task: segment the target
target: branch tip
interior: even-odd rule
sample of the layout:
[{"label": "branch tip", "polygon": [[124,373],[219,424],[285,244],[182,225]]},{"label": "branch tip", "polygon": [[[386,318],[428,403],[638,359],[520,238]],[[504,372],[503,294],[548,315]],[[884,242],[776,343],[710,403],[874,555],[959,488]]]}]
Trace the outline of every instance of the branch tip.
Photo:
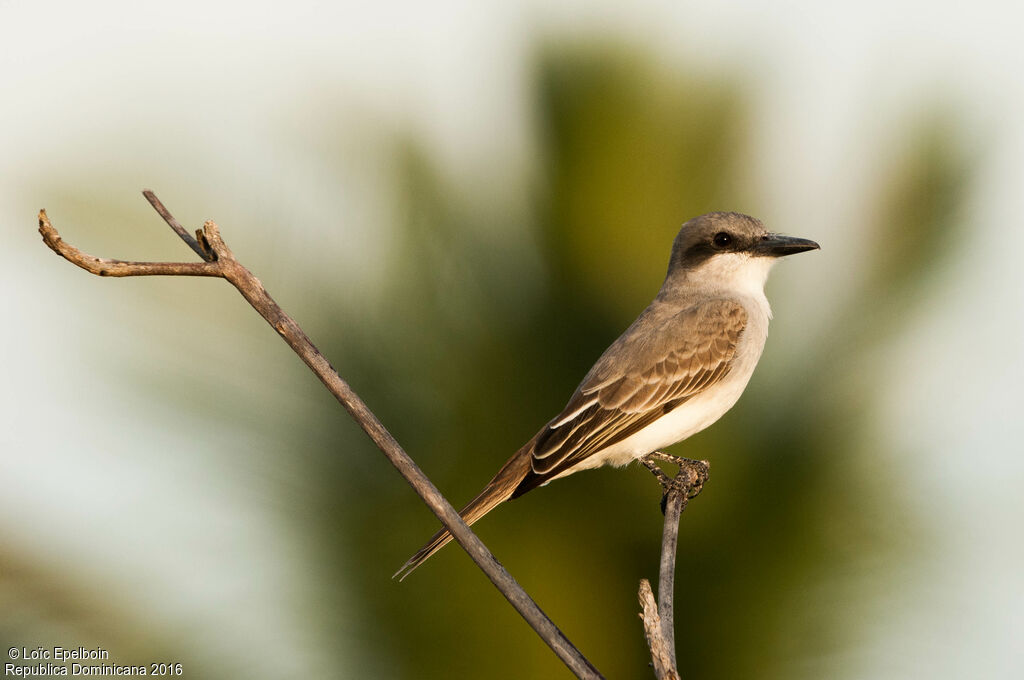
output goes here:
[{"label": "branch tip", "polygon": [[61,257],[92,274],[105,277],[118,277],[160,275],[211,276],[223,277],[222,268],[216,263],[207,261],[182,263],[164,262],[131,262],[97,257],[81,251],[63,240],[48,218],[45,209],[41,209],[38,214],[39,230],[45,244]]},{"label": "branch tip", "polygon": [[62,239],[50,222],[45,210],[41,208],[38,214],[39,231],[45,244],[52,250],[63,257],[67,257],[63,251],[62,244]]},{"label": "branch tip", "polygon": [[146,189],[141,192],[154,209],[161,217],[184,242],[205,261],[212,261],[207,253],[203,251],[199,244],[174,217],[155,194],[152,190]]},{"label": "branch tip", "polygon": [[638,599],[642,609],[639,615],[643,623],[645,635],[651,655],[655,675],[658,680],[679,680],[679,675],[674,663],[668,642],[664,636],[663,625],[650,583],[647,579],[641,579],[638,594]]}]

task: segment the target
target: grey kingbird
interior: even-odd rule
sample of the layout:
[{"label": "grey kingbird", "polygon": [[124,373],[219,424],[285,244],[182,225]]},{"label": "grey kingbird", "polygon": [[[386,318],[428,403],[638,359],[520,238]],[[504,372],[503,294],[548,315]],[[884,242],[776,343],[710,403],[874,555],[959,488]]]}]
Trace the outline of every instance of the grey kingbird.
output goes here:
[{"label": "grey kingbird", "polygon": [[[607,465],[621,466],[685,439],[711,425],[735,404],[751,377],[765,344],[771,311],[763,289],[770,269],[779,257],[819,248],[815,241],[769,233],[758,219],[737,213],[715,212],[686,221],[674,240],[667,275],[655,299],[595,363],[563,409],[507,461],[485,488],[459,513],[470,525],[502,502],[577,471]],[[394,575],[402,579],[453,538],[443,528]]]}]

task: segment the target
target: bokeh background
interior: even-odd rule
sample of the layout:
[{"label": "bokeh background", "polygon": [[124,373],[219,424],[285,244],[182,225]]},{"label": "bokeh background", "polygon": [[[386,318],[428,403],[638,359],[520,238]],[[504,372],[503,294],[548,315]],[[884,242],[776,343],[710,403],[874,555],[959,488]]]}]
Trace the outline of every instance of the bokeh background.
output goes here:
[{"label": "bokeh background", "polygon": [[[561,407],[589,365],[655,294],[674,234],[684,219],[716,208],[755,214],[776,230],[819,240],[823,250],[782,262],[767,287],[776,317],[763,361],[742,401],[719,424],[673,450],[713,462],[713,479],[683,517],[679,554],[678,641],[684,678],[1018,678],[1024,676],[1024,520],[1021,398],[1024,294],[1019,267],[1024,188],[1024,56],[1018,36],[1023,14],[1011,3],[624,2],[428,3],[34,3],[0,0],[0,231],[3,237],[0,420],[0,646],[101,646],[118,662],[182,661],[188,678],[568,678],[567,672],[459,550],[449,547],[401,585],[389,576],[437,526],[427,509],[269,327],[223,281],[187,279],[96,279],[58,259],[37,238],[35,211],[44,206],[65,239],[91,253],[125,259],[191,258],[138,193],[151,187],[190,229],[216,218],[230,246],[292,314],[456,506],[468,500],[510,454]],[[477,526],[484,541],[608,678],[652,678],[635,602],[639,578],[656,576],[660,532],[659,491],[647,471],[635,467],[578,474],[502,507]]]}]

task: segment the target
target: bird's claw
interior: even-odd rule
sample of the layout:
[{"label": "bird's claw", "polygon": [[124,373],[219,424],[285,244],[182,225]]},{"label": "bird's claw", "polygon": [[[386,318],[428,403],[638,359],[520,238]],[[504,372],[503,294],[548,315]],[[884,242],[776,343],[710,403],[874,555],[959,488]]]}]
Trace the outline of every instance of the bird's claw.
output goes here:
[{"label": "bird's claw", "polygon": [[[705,461],[698,461],[670,455],[659,451],[655,451],[639,459],[642,464],[655,475],[663,490],[661,508],[664,515],[669,494],[674,491],[683,493],[687,500],[694,498],[700,493],[709,475],[709,463]],[[668,462],[678,466],[678,473],[670,478],[654,461]]]}]

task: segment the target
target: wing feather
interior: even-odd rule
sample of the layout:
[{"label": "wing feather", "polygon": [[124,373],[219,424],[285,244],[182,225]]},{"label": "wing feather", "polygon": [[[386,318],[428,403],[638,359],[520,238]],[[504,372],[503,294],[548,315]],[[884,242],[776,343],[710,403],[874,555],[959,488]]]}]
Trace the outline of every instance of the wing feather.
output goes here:
[{"label": "wing feather", "polygon": [[541,484],[594,454],[630,436],[716,383],[728,374],[747,318],[744,308],[735,300],[715,299],[692,306],[667,319],[652,331],[641,326],[642,316],[597,362],[564,409],[538,436],[532,454],[532,471],[517,490],[516,495]]}]

